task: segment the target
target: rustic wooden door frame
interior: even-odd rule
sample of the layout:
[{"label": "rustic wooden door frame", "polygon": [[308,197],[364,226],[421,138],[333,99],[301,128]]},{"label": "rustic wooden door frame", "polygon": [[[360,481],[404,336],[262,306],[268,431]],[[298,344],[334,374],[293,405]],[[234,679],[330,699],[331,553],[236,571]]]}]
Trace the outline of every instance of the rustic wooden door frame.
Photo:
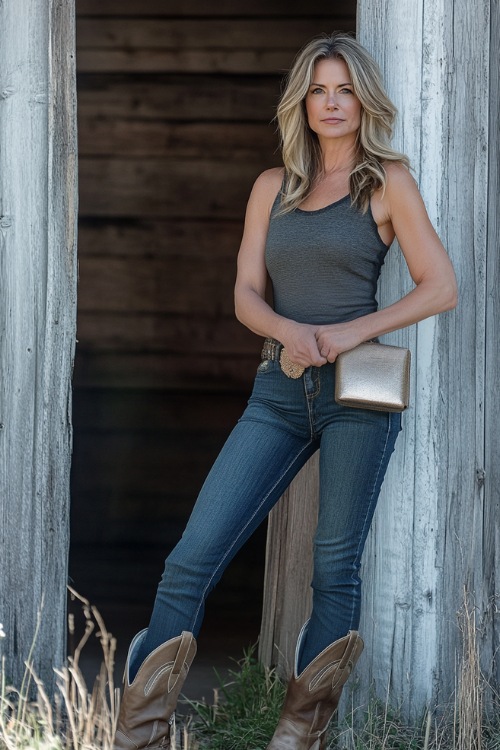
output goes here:
[{"label": "rustic wooden door frame", "polygon": [[[476,609],[478,648],[486,676],[499,679],[497,606],[498,592],[499,495],[497,418],[499,403],[497,383],[499,362],[498,323],[500,311],[498,285],[498,100],[499,88],[496,56],[499,34],[499,3],[434,2],[430,0],[358,0],[358,37],[380,62],[389,93],[400,112],[394,145],[410,155],[428,211],[452,258],[459,280],[460,302],[457,310],[387,337],[389,342],[409,345],[413,352],[411,409],[404,415],[405,429],[388,472],[363,560],[364,604],[361,629],[367,648],[358,665],[355,702],[363,706],[374,687],[378,695],[400,708],[406,717],[418,717],[426,707],[445,703],[452,697],[459,671],[461,640],[457,612],[462,606],[465,586]],[[309,465],[270,517],[260,659],[289,671],[296,632],[309,611],[310,593],[303,577],[293,578],[288,572],[302,566],[309,571],[318,479]],[[381,305],[388,305],[412,287],[402,256],[393,250],[384,270],[380,293]],[[299,511],[302,524],[292,526]]]},{"label": "rustic wooden door frame", "polygon": [[77,170],[74,0],[7,0],[0,4],[0,179],[1,183],[0,252],[1,297],[0,306],[0,506],[2,514],[0,556],[0,619],[6,633],[0,646],[5,654],[9,680],[20,687],[25,661],[36,636],[32,662],[50,692],[54,679],[53,667],[60,666],[65,657],[67,560],[69,537],[69,481],[71,450],[71,383],[76,331],[76,276]]}]

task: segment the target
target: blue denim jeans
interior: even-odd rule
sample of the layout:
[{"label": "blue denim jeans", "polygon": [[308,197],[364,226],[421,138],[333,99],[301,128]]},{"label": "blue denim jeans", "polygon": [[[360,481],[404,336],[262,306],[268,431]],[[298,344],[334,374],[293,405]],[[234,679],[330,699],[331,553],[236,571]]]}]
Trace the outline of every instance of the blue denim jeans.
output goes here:
[{"label": "blue denim jeans", "polygon": [[400,414],[342,407],[334,402],[335,364],[307,368],[299,379],[293,381],[283,374],[277,361],[264,360],[258,368],[253,391],[247,407],[219,455],[204,484],[182,537],[166,561],[147,635],[136,661],[136,667],[156,646],[186,630],[198,634],[203,618],[206,597],[217,583],[229,562],[270,511],[296,474],[314,452],[320,448],[320,490],[318,523],[314,539],[313,607],[301,658],[301,669],[328,645],[359,625],[361,584],[359,574],[361,556],[386,469],[401,427]]}]

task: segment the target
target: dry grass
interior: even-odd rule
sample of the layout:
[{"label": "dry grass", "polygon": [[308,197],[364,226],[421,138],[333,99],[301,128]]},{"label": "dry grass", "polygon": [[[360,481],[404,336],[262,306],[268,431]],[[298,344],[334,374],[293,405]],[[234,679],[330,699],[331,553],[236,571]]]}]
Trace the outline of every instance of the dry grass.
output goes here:
[{"label": "dry grass", "polygon": [[[68,660],[67,666],[56,670],[56,693],[53,701],[50,700],[41,681],[33,670],[30,653],[27,658],[24,679],[20,689],[10,686],[6,680],[5,665],[2,661],[0,676],[0,750],[111,750],[115,724],[119,707],[119,690],[115,689],[114,676],[116,642],[107,629],[99,611],[71,588],[70,595],[80,602],[84,618],[84,632]],[[98,638],[102,651],[102,661],[100,671],[91,690],[88,689],[80,667],[80,659],[83,649],[93,635]],[[75,637],[74,616],[69,615],[69,638]],[[187,750],[188,745],[181,740],[173,750]],[[34,684],[37,699],[33,702],[27,697],[32,694]]]},{"label": "dry grass", "polygon": [[[84,617],[84,632],[66,666],[56,672],[56,696],[51,701],[31,665],[31,653],[27,657],[25,677],[19,690],[7,684],[3,662],[0,671],[0,750],[111,750],[113,733],[119,707],[119,690],[115,689],[114,676],[116,644],[96,608],[71,589],[70,594],[80,603]],[[329,750],[500,750],[500,726],[486,723],[483,706],[486,685],[479,663],[476,612],[472,599],[464,591],[464,602],[458,617],[462,635],[462,651],[457,661],[457,685],[455,701],[438,719],[430,711],[418,726],[407,727],[387,702],[372,701],[369,706],[353,710],[351,719],[331,731]],[[193,714],[187,723],[177,728],[171,750],[237,750],[241,749],[264,750],[281,705],[283,689],[274,673],[261,667],[247,655],[240,664],[239,670],[231,672],[231,684],[221,686],[222,699],[213,706],[191,704]],[[102,651],[101,669],[92,690],[88,690],[80,668],[81,652],[91,637],[98,637]],[[74,618],[69,617],[70,635],[75,636]],[[28,700],[35,686],[36,701]]]},{"label": "dry grass", "polygon": [[462,608],[458,615],[460,628],[462,633],[462,656],[459,668],[456,707],[456,724],[458,728],[457,745],[457,750],[483,750],[483,697],[485,682],[481,673],[477,641],[476,610],[472,598],[464,586],[463,603]]},{"label": "dry grass", "polygon": [[[118,692],[114,687],[114,657],[117,643],[107,630],[97,609],[71,589],[70,594],[80,601],[85,620],[84,633],[64,668],[56,670],[56,694],[52,702],[47,695],[44,686],[33,669],[30,653],[25,663],[26,668],[22,686],[19,690],[7,684],[4,663],[1,672],[0,713],[0,748],[7,750],[111,750],[114,726],[118,705]],[[88,690],[79,663],[82,650],[93,633],[99,638],[103,656],[100,672],[91,691]],[[33,683],[36,687],[36,701],[29,701]],[[69,622],[70,634],[74,634],[74,621],[70,615]]]},{"label": "dry grass", "polygon": [[[368,707],[353,709],[342,726],[333,731],[330,750],[500,750],[500,702],[482,672],[480,666],[478,639],[477,611],[473,597],[464,586],[462,605],[458,614],[458,624],[461,634],[461,653],[457,654],[455,695],[453,703],[434,712],[428,711],[421,723],[409,728],[389,704],[388,700],[384,703],[373,700]],[[493,703],[497,709],[491,720],[486,717],[484,696],[488,690],[491,694]]]}]

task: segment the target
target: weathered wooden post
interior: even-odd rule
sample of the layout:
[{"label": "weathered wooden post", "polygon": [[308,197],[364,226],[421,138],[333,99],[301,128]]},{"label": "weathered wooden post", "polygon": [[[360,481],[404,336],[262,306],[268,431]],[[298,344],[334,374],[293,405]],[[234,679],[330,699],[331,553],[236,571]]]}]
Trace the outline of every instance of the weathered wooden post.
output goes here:
[{"label": "weathered wooden post", "polygon": [[[409,154],[431,218],[452,258],[459,279],[460,303],[456,311],[386,338],[389,342],[408,344],[414,353],[411,408],[405,416],[405,429],[388,472],[363,561],[364,612],[360,628],[366,643],[366,652],[359,664],[356,705],[364,703],[372,686],[411,719],[426,709],[448,701],[453,693],[460,636],[457,620],[465,585],[474,597],[479,625],[478,646],[485,675],[498,679],[498,624],[494,623],[498,595],[499,487],[499,467],[494,451],[500,445],[494,425],[499,403],[497,383],[499,360],[498,323],[499,314],[498,269],[498,73],[499,5],[485,0],[472,5],[461,0],[438,3],[428,0],[358,0],[358,37],[380,63],[389,93],[401,113],[394,145]],[[383,274],[380,301],[385,306],[408,290],[412,285],[400,256],[394,248]],[[277,574],[271,547],[266,589],[284,590],[288,569],[309,554],[311,530],[301,529],[302,541],[291,548],[286,563]],[[286,625],[272,608],[264,614],[261,657],[270,662],[273,642],[283,645],[281,634]],[[292,607],[294,598],[302,619],[307,609],[306,591],[296,586],[283,612]],[[284,508],[278,508],[271,521],[270,534],[280,521]],[[298,501],[297,490],[291,487],[288,502]],[[280,657],[289,665],[291,650]]]},{"label": "weathered wooden post", "polygon": [[75,59],[74,52],[74,0],[6,0],[0,4],[0,424],[0,507],[1,511],[0,580],[0,618],[7,636],[1,642],[9,679],[19,687],[39,617],[40,621],[33,657],[34,668],[51,690],[54,666],[60,665],[65,655],[69,485],[71,445],[71,378],[75,344],[77,176]]},{"label": "weathered wooden post", "polygon": [[[479,648],[484,675],[498,678],[500,664],[494,662],[499,638],[494,621],[498,588],[498,558],[492,540],[498,536],[498,465],[489,449],[492,438],[498,446],[490,416],[498,401],[496,386],[499,358],[498,337],[493,337],[499,312],[497,291],[492,299],[494,269],[498,267],[498,119],[491,117],[490,106],[498,112],[498,4],[483,0],[472,5],[461,0],[450,2],[373,2],[361,0],[358,4],[358,36],[381,63],[389,92],[401,113],[396,144],[409,153],[430,215],[453,260],[459,281],[460,301],[457,311],[421,324],[411,334],[416,363],[414,375],[414,407],[406,421],[406,438],[393,464],[365,560],[366,597],[363,625],[369,657],[362,663],[364,688],[374,679],[380,694],[387,688],[408,715],[417,715],[424,707],[446,702],[454,690],[460,636],[456,614],[462,605],[464,586],[468,587],[477,608]],[[385,279],[382,300],[388,301],[407,287],[395,261]]]}]

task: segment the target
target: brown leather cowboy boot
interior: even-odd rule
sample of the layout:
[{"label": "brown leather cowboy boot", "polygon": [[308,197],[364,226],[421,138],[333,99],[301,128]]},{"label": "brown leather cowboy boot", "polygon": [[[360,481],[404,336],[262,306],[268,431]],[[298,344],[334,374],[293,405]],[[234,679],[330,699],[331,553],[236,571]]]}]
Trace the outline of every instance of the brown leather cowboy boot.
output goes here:
[{"label": "brown leather cowboy boot", "polygon": [[363,649],[363,642],[357,631],[349,631],[349,634],[333,643],[325,649],[298,675],[298,663],[301,643],[307,624],[302,629],[297,642],[294,673],[290,679],[284,705],[277,728],[267,750],[326,750],[326,731],[333,715],[337,708],[343,687],[349,676]]},{"label": "brown leather cowboy boot", "polygon": [[113,747],[113,750],[141,750],[145,747],[149,750],[168,750],[171,746],[171,725],[179,694],[196,652],[196,641],[191,633],[185,632],[158,647],[144,660],[132,682],[130,682],[130,667],[134,652],[145,635],[146,629],[135,636],[130,646],[124,676],[124,687]]}]

